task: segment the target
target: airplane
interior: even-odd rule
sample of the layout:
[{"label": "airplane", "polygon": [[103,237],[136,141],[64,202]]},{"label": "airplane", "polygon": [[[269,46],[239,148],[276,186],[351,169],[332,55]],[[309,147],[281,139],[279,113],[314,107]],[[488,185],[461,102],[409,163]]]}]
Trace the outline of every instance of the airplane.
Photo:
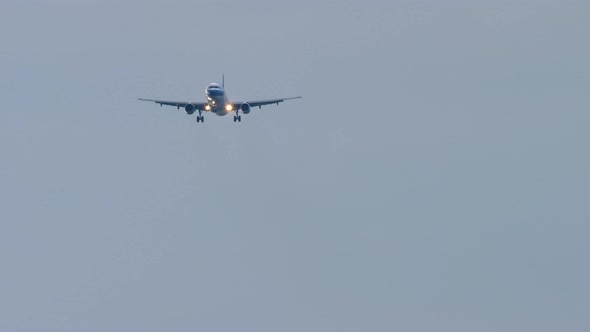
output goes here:
[{"label": "airplane", "polygon": [[174,106],[178,109],[183,108],[187,115],[191,115],[198,110],[199,114],[196,119],[197,123],[204,122],[204,117],[201,112],[210,112],[223,117],[231,112],[236,112],[233,118],[234,122],[241,122],[240,110],[244,114],[249,114],[252,107],[260,107],[265,105],[278,104],[286,100],[298,99],[302,96],[275,99],[243,101],[230,101],[228,98],[224,88],[224,76],[222,76],[222,84],[212,83],[207,86],[205,92],[207,102],[196,102],[174,101],[158,100],[138,98],[138,100],[143,101],[154,102],[161,105]]}]

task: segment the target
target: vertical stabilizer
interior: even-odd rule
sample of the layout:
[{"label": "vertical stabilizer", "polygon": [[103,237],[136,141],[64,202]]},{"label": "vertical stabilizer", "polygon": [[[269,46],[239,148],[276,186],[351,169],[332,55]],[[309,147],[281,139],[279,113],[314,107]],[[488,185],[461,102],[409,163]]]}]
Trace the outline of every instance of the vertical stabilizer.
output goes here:
[{"label": "vertical stabilizer", "polygon": [[222,88],[224,88],[224,74],[222,74]]}]

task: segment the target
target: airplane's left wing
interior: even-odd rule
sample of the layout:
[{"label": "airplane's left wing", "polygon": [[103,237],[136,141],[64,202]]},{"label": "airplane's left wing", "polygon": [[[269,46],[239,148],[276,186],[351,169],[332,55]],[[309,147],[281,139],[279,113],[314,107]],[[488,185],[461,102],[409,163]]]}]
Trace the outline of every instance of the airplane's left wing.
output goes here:
[{"label": "airplane's left wing", "polygon": [[195,109],[196,110],[201,110],[201,111],[205,110],[205,107],[206,103],[200,102],[196,102],[174,101],[156,100],[150,99],[146,99],[140,98],[137,100],[143,101],[154,102],[161,105],[173,106],[177,107],[177,109],[183,108],[190,104],[191,106],[192,104]]},{"label": "airplane's left wing", "polygon": [[238,102],[232,102],[232,103],[235,109],[236,108],[240,107],[240,105],[244,103],[248,103],[251,107],[260,107],[265,105],[278,104],[287,100],[303,98],[300,96],[296,96],[298,97],[292,97],[275,99],[261,100],[246,101]]}]

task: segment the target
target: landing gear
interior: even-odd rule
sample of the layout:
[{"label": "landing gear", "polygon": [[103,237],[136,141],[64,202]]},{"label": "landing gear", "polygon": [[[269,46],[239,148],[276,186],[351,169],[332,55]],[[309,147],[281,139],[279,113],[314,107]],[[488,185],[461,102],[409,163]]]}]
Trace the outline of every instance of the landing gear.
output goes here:
[{"label": "landing gear", "polygon": [[239,109],[237,109],[235,110],[236,114],[234,117],[234,122],[241,122],[241,116],[239,114]]},{"label": "landing gear", "polygon": [[202,122],[204,122],[204,116],[201,115],[201,113],[203,112],[199,111],[199,115],[196,117],[196,121],[197,123]]}]

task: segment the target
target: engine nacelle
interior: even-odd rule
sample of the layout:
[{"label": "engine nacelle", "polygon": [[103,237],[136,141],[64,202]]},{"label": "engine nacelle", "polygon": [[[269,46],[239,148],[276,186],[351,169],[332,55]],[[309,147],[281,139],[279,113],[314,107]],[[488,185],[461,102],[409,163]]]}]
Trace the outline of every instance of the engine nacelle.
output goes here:
[{"label": "engine nacelle", "polygon": [[251,109],[250,105],[247,103],[242,103],[240,107],[240,108],[242,112],[242,113],[246,114],[250,113],[250,109]]},{"label": "engine nacelle", "polygon": [[188,115],[192,115],[196,110],[194,105],[190,104],[187,104],[185,107],[185,111]]}]

